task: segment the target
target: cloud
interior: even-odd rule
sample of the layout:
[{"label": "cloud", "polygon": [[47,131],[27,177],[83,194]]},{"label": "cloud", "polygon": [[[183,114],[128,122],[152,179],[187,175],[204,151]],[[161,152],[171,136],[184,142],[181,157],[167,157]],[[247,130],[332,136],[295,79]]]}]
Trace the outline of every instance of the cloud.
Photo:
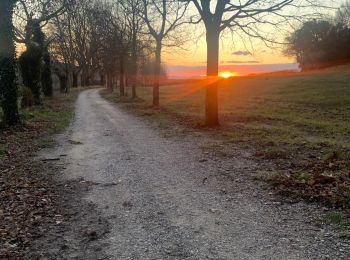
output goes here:
[{"label": "cloud", "polygon": [[222,63],[229,64],[250,64],[254,63],[252,64],[257,64],[261,62],[254,60],[243,61],[237,60],[234,60],[230,61],[226,61]]},{"label": "cloud", "polygon": [[249,51],[245,51],[239,50],[241,51],[236,51],[232,53],[233,55],[240,56],[251,56],[252,55]]}]

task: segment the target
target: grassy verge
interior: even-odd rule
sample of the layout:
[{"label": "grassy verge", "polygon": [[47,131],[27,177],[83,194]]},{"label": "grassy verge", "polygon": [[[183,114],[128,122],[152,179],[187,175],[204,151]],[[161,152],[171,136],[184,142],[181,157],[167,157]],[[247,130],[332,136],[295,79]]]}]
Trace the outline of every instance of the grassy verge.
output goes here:
[{"label": "grassy verge", "polygon": [[0,169],[5,170],[10,162],[14,157],[18,158],[24,156],[28,156],[28,152],[33,152],[42,147],[51,146],[54,144],[52,136],[64,130],[68,125],[74,113],[74,102],[80,90],[72,90],[68,95],[56,93],[55,98],[45,99],[42,106],[23,109],[20,112],[22,124],[11,128],[0,129]]},{"label": "grassy verge", "polygon": [[34,239],[43,235],[44,230],[41,226],[45,223],[52,222],[57,214],[54,201],[59,199],[57,187],[48,175],[49,171],[42,162],[33,160],[36,151],[44,147],[52,147],[55,143],[53,135],[59,133],[67,127],[74,114],[74,103],[80,90],[72,90],[70,94],[64,95],[56,94],[54,98],[50,99],[45,99],[43,106],[26,109],[20,111],[22,122],[21,124],[11,128],[0,129],[0,242],[0,259],[22,259],[24,253],[30,246]]},{"label": "grassy verge", "polygon": [[[338,212],[329,212],[325,214],[324,214],[320,220],[320,225],[326,224],[331,226],[335,229],[339,231],[344,231],[348,230],[350,224],[345,214]],[[349,236],[348,232],[347,234],[345,234],[343,235]]]},{"label": "grassy verge", "polygon": [[[222,138],[227,144],[253,150],[256,159],[272,161],[276,164],[276,171],[269,176],[264,176],[263,179],[269,181],[279,193],[323,202],[333,206],[350,207],[350,73],[346,71],[335,71],[313,74],[281,76],[268,76],[237,78],[221,81],[219,97],[220,101],[221,127],[212,132],[216,138]],[[204,97],[206,81],[172,86],[163,86],[160,92],[162,109],[154,110],[150,107],[153,91],[149,88],[139,88],[139,97],[144,102],[127,103],[123,106],[138,115],[143,116],[166,125],[174,121],[192,127],[198,127],[203,120],[204,108]],[[105,94],[106,98],[118,102],[126,100]]]}]

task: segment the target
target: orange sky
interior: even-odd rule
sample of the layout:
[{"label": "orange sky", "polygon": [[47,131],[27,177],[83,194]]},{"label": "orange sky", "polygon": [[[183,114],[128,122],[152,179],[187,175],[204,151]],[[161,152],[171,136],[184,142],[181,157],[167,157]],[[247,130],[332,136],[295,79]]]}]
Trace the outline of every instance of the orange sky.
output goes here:
[{"label": "orange sky", "polygon": [[[269,48],[261,41],[250,38],[238,31],[233,34],[228,30],[224,30],[221,34],[220,47],[220,71],[229,70],[239,75],[244,75],[252,73],[267,72],[273,70],[298,69],[294,58],[290,57],[285,57],[282,53],[283,45],[275,45],[273,49]],[[169,50],[165,48],[163,52],[163,63],[168,69],[168,74],[172,74],[172,76],[182,76],[187,77],[205,74],[206,56],[206,43],[204,35],[204,29],[201,23],[196,25],[186,25],[180,33],[187,31],[191,32],[186,35],[194,38],[185,44],[177,51],[173,49]],[[284,42],[285,37],[293,30],[291,26],[298,27],[299,23],[296,21],[289,23],[281,30],[276,30],[266,25],[262,24],[258,29],[265,33],[273,40],[279,42]],[[326,0],[318,2],[328,6],[339,7],[343,0]],[[284,12],[289,15],[300,14],[300,9],[296,9],[292,7],[287,7]],[[333,16],[336,9],[320,9],[319,11],[325,15]],[[304,8],[305,14],[309,13],[314,13],[318,10],[316,5],[315,8]],[[281,67],[276,65],[281,63]],[[194,15],[197,12],[193,10]]]},{"label": "orange sky", "polygon": [[[229,32],[224,31],[220,41],[220,71],[230,71],[238,75],[245,75],[253,73],[267,72],[276,70],[297,69],[294,58],[289,57],[285,57],[282,53],[283,46],[277,46],[273,49],[267,47],[260,41],[251,42],[250,39],[246,42],[231,36]],[[200,35],[199,40],[195,39],[186,43],[178,49],[171,48],[171,49],[164,48],[163,54],[163,65],[166,66],[169,77],[174,78],[185,78],[205,76],[206,56],[206,42],[204,37]],[[277,66],[264,66],[267,64],[283,64],[280,68]],[[285,68],[284,64],[294,64],[286,67]],[[250,45],[246,45],[248,41]]]},{"label": "orange sky", "polygon": [[[222,40],[220,46],[220,65],[239,64],[266,64],[289,63],[294,63],[294,58],[286,57],[281,53],[281,48],[277,49],[270,49],[262,46],[258,43],[253,47],[256,49],[246,48],[240,44],[233,45],[230,41],[226,41]],[[206,45],[205,41],[201,40],[196,44],[192,44],[190,43],[185,45],[186,50],[169,51],[165,50],[163,54],[163,60],[165,64],[173,65],[199,66],[206,63]]]},{"label": "orange sky", "polygon": [[[220,72],[226,71],[230,71],[238,75],[245,75],[253,73],[259,73],[280,70],[285,70],[298,69],[293,58],[286,57],[281,53],[281,49],[272,49],[264,47],[261,43],[256,43],[253,48],[247,48],[242,44],[237,43],[234,46],[230,40],[221,40],[220,49]],[[201,39],[198,43],[189,43],[185,45],[186,50],[165,50],[163,53],[163,64],[167,67],[168,76],[171,78],[190,78],[194,77],[205,76],[206,56],[206,45],[205,40]],[[280,66],[275,64],[281,64]]]}]

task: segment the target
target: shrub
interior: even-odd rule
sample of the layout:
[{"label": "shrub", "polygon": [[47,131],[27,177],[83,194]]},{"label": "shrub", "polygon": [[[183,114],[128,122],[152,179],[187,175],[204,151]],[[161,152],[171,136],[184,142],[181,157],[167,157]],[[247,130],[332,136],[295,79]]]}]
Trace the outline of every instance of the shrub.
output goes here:
[{"label": "shrub", "polygon": [[41,104],[41,75],[42,59],[42,55],[41,48],[35,44],[31,44],[28,48],[19,58],[19,63],[23,80],[23,84],[30,89],[33,95],[34,99],[34,104],[37,105]]},{"label": "shrub", "polygon": [[43,56],[44,66],[43,64],[41,79],[42,89],[45,96],[50,97],[53,95],[53,90],[51,72],[50,55],[47,51]]},{"label": "shrub", "polygon": [[26,107],[30,107],[34,105],[34,97],[30,88],[26,87],[23,87],[22,92],[21,107],[25,108]]}]

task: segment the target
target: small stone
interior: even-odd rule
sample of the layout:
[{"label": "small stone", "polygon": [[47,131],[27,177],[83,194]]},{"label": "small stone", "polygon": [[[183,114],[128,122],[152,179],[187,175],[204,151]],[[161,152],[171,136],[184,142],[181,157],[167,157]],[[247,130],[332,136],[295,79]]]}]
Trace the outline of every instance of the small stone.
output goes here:
[{"label": "small stone", "polygon": [[215,209],[213,208],[208,210],[212,213],[217,213],[223,210],[218,209]]}]

